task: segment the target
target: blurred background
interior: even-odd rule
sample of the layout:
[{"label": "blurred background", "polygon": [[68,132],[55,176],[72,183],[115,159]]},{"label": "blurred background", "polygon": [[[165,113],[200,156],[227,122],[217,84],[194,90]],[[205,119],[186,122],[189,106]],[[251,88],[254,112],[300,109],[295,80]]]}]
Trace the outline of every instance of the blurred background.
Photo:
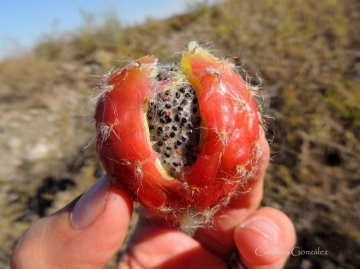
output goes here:
[{"label": "blurred background", "polygon": [[[261,85],[266,98],[264,106],[272,152],[271,163],[266,176],[263,205],[279,208],[294,221],[297,232],[297,250],[303,254],[291,256],[286,268],[358,268],[360,261],[360,12],[360,1],[353,0],[292,1],[288,0],[168,1],[164,0],[104,1],[36,1],[0,1],[0,234],[0,268],[8,268],[8,260],[16,241],[32,222],[59,209],[89,188],[103,172],[95,155],[93,113],[96,95],[93,89],[100,80],[96,77],[115,67],[124,66],[129,60],[148,54],[156,55],[162,63],[179,60],[177,52],[185,50],[188,42],[195,40],[211,49],[215,55],[230,56],[250,83]],[[304,251],[327,250],[327,255],[310,255]],[[115,268],[117,254],[105,268]]]}]

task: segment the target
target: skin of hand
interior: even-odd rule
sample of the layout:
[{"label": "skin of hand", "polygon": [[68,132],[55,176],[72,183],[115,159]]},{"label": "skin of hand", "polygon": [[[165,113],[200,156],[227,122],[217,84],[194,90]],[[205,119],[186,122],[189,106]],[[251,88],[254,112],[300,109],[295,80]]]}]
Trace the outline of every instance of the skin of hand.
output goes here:
[{"label": "skin of hand", "polygon": [[[128,247],[119,264],[119,269],[162,268],[175,268],[179,269],[208,268],[225,269],[232,253],[237,249],[240,254],[241,262],[249,269],[277,269],[283,267],[295,243],[296,238],[294,226],[288,217],[280,211],[267,207],[258,209],[263,193],[263,181],[269,158],[269,146],[264,136],[261,141],[264,151],[260,166],[255,179],[250,181],[239,191],[243,193],[231,201],[230,205],[215,215],[213,228],[201,228],[191,237],[179,231],[178,227],[170,227],[162,221],[151,218],[141,217]],[[119,188],[111,185],[108,177],[104,176],[91,188],[84,194],[62,209],[51,215],[45,217],[32,224],[19,240],[13,252],[10,262],[11,269],[30,268],[84,268],[89,269],[102,268],[111,258],[123,243],[126,236],[133,209],[133,205],[130,196]]]}]

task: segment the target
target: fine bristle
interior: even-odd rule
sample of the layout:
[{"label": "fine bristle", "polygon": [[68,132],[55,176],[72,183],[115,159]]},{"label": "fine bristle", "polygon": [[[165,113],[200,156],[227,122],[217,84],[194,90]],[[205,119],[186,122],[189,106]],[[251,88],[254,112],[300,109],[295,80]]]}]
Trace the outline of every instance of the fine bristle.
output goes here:
[{"label": "fine bristle", "polygon": [[[160,92],[149,104],[147,112],[147,117],[150,135],[150,140],[153,145],[153,150],[159,153],[159,163],[166,172],[173,177],[180,178],[182,173],[196,162],[197,156],[197,151],[200,139],[200,124],[201,120],[197,97],[195,91],[190,84],[185,81],[179,84],[174,83],[174,86]],[[165,71],[158,74],[159,80],[167,80],[172,78],[167,76]]]}]

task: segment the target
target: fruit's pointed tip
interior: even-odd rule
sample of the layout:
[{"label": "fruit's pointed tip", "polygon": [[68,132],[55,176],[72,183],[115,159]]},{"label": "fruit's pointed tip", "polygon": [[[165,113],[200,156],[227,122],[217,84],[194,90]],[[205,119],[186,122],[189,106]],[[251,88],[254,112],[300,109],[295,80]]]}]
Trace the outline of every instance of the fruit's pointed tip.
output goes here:
[{"label": "fruit's pointed tip", "polygon": [[188,51],[192,53],[195,52],[196,48],[200,47],[199,46],[199,44],[195,41],[191,41],[190,43],[189,41],[188,47]]},{"label": "fruit's pointed tip", "polygon": [[183,54],[183,59],[186,58],[184,59],[195,57],[207,58],[213,61],[218,61],[219,59],[210,52],[207,48],[203,47],[196,41],[190,41],[188,45],[188,51],[184,53]]},{"label": "fruit's pointed tip", "polygon": [[144,56],[134,61],[140,64],[156,64],[158,60],[157,58],[156,58],[152,55],[146,55],[148,56]]}]

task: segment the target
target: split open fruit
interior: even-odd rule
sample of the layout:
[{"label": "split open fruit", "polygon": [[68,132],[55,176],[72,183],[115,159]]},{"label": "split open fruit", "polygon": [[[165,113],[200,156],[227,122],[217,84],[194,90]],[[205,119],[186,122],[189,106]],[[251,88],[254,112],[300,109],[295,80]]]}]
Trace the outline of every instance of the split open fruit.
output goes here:
[{"label": "split open fruit", "polygon": [[227,205],[232,197],[238,194],[238,187],[254,177],[262,151],[259,139],[261,131],[258,108],[253,96],[256,92],[253,87],[246,84],[229,60],[215,57],[195,42],[190,42],[188,50],[182,54],[182,58],[180,64],[161,65],[157,63],[157,59],[151,56],[146,56],[131,62],[123,68],[112,71],[105,75],[103,81],[99,87],[100,91],[95,114],[97,135],[96,146],[99,157],[107,173],[112,180],[130,193],[134,199],[138,201],[151,211],[179,221],[186,216],[193,216],[205,222],[220,208]]}]

